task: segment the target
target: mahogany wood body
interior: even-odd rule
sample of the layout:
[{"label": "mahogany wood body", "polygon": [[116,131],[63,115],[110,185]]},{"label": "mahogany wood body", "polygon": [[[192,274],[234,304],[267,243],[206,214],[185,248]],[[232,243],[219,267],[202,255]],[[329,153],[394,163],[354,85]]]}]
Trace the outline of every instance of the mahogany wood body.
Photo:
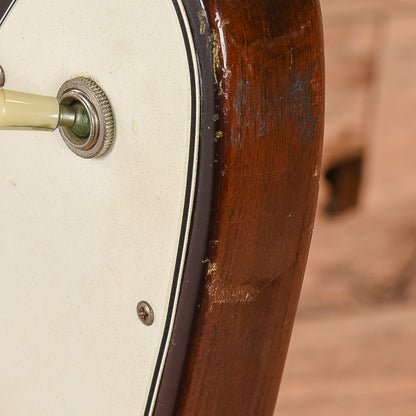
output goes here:
[{"label": "mahogany wood body", "polygon": [[192,29],[201,78],[202,109],[200,139],[200,160],[193,226],[176,321],[155,411],[155,415],[273,415],[276,400],[299,297],[313,227],[318,189],[324,118],[324,62],[322,28],[319,2],[314,0],[204,0],[200,2],[185,0],[184,4]]}]

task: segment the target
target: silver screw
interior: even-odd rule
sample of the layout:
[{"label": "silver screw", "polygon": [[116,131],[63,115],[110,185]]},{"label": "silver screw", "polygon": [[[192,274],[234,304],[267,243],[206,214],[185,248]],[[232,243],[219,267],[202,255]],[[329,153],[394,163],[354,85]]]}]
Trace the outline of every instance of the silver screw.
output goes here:
[{"label": "silver screw", "polygon": [[147,326],[149,326],[153,324],[154,320],[154,313],[152,307],[145,301],[140,301],[137,306],[137,314],[141,322]]},{"label": "silver screw", "polygon": [[5,73],[2,67],[0,65],[0,87],[3,87],[5,84]]}]

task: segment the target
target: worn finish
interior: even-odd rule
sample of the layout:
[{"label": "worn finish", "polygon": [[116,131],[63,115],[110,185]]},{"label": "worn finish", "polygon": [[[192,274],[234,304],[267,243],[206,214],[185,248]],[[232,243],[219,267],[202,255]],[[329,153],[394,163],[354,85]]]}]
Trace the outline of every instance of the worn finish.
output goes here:
[{"label": "worn finish", "polygon": [[[200,181],[204,186],[203,198],[199,188],[196,201],[194,222],[177,318],[155,414],[168,415],[174,413],[180,415],[269,415],[273,413],[296,310],[312,232],[318,188],[323,129],[324,73],[323,43],[319,2],[312,0],[242,0],[230,2],[205,0],[203,10],[196,10],[191,1],[184,1],[194,34],[201,74],[202,96],[210,99],[210,89],[214,96],[213,107],[202,110],[201,127],[214,121],[214,129],[201,132]],[[211,164],[206,163],[207,156],[202,152],[215,142],[215,153]],[[181,365],[186,356],[179,388],[173,370]],[[204,232],[202,214],[210,224],[207,236]],[[187,311],[193,317],[192,330],[188,318],[181,322]],[[197,238],[206,250],[195,249]],[[207,199],[211,211],[207,216]]]}]

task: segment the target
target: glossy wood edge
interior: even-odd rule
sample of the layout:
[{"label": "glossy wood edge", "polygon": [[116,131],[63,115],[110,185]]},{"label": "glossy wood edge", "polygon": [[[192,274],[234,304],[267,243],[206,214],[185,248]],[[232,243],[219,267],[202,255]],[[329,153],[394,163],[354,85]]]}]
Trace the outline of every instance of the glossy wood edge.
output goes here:
[{"label": "glossy wood edge", "polygon": [[217,0],[194,1],[183,0],[194,38],[201,82],[201,120],[198,182],[190,240],[175,323],[154,415],[269,415],[273,414],[299,297],[313,227],[318,189],[324,118],[324,62],[322,24],[319,2],[312,0],[243,0],[228,2]]}]

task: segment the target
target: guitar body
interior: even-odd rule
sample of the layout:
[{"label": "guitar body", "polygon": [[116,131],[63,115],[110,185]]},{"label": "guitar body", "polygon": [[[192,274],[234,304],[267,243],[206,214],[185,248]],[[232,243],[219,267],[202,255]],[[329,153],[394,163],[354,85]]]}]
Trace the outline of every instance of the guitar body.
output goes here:
[{"label": "guitar body", "polygon": [[[128,0],[111,4],[100,1],[2,0],[1,5],[0,47],[7,88],[54,96],[64,81],[79,76],[92,78],[105,90],[114,111],[115,137],[111,150],[101,157],[86,160],[70,152],[57,131],[0,131],[0,328],[0,413],[11,416],[40,415],[269,415],[273,413],[297,305],[312,232],[318,188],[323,129],[324,65],[320,9],[316,1]],[[137,306],[142,300],[152,309],[144,314]]]}]

